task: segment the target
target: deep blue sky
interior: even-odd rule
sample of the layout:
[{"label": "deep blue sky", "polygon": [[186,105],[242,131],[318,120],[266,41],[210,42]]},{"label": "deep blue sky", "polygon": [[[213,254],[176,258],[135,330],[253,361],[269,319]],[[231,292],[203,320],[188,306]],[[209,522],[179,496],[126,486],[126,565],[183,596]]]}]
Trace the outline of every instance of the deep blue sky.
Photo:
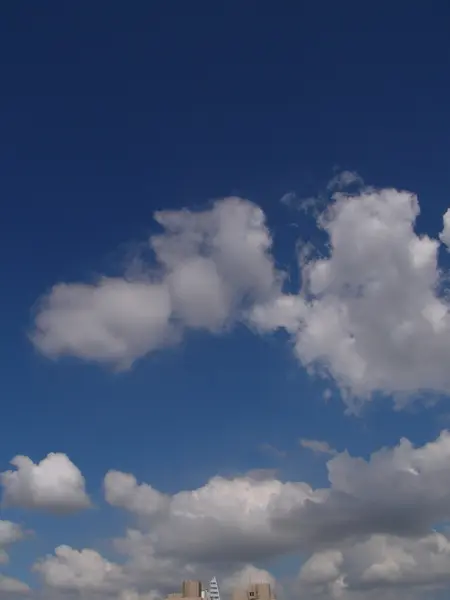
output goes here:
[{"label": "deep blue sky", "polygon": [[[160,208],[199,207],[212,198],[239,193],[263,206],[275,236],[297,218],[279,202],[287,191],[306,197],[323,189],[336,166],[359,172],[369,184],[407,187],[420,195],[423,212],[419,226],[435,234],[450,197],[450,44],[449,40],[450,6],[444,3],[289,2],[276,8],[268,3],[68,1],[6,2],[0,9],[0,93],[1,303],[1,377],[0,466],[2,471],[13,456],[22,453],[38,461],[51,451],[66,451],[92,482],[92,494],[100,497],[100,478],[109,467],[130,471],[167,491],[199,485],[215,473],[271,466],[277,461],[257,451],[260,443],[269,443],[288,451],[283,475],[321,481],[324,474],[301,455],[296,444],[299,437],[327,439],[335,447],[365,454],[404,435],[420,443],[431,438],[441,426],[435,412],[396,415],[382,405],[362,418],[345,417],[339,400],[326,405],[320,399],[324,383],[306,378],[283,342],[257,339],[243,330],[225,338],[192,337],[179,348],[142,361],[132,372],[113,376],[108,370],[68,360],[56,365],[37,355],[26,338],[33,302],[55,282],[88,279],[96,272],[114,272],[127,249],[122,245],[145,240],[152,226],[152,212]],[[281,263],[295,242],[284,232],[276,242]],[[39,549],[47,551],[63,541],[61,531],[53,529]],[[184,432],[183,419],[203,432],[194,442]],[[108,528],[99,518],[94,538]],[[74,546],[79,534],[75,521],[70,532]]]}]

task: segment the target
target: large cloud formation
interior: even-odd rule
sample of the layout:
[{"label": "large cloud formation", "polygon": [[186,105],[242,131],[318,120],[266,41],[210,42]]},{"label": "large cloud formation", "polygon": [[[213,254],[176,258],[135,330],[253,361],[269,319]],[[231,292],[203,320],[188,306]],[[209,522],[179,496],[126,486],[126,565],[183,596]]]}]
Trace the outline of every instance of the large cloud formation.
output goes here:
[{"label": "large cloud formation", "polygon": [[114,363],[120,367],[126,367],[145,354],[178,340],[184,328],[197,328],[217,332],[228,326],[245,306],[268,298],[278,278],[269,252],[271,240],[263,212],[256,205],[238,198],[229,198],[218,202],[208,211],[195,213],[188,211],[164,211],[156,213],[155,219],[164,230],[162,234],[151,236],[149,243],[155,255],[156,264],[143,269],[138,278],[103,278],[94,284],[58,284],[40,302],[31,338],[38,349],[48,356],[73,355],[89,360]]},{"label": "large cloud formation", "polygon": [[439,241],[414,232],[414,225],[419,212],[418,199],[410,193],[387,189],[376,192],[370,190],[358,196],[336,194],[333,203],[318,220],[318,226],[327,234],[329,241],[328,256],[305,261],[302,268],[303,285],[300,295],[281,295],[265,307],[256,307],[253,316],[261,329],[288,328],[294,336],[296,354],[304,365],[317,367],[333,377],[345,394],[365,399],[376,391],[397,395],[399,404],[406,395],[427,391],[447,393],[450,389],[450,325],[449,302],[439,293],[442,279],[438,266]]},{"label": "large cloud formation", "polygon": [[415,233],[414,225],[419,212],[418,199],[411,193],[389,189],[365,189],[355,196],[336,191],[328,208],[318,216],[316,225],[329,239],[316,256],[302,251],[299,267],[302,285],[300,290],[287,289],[285,273],[275,268],[275,259],[271,253],[272,239],[262,210],[251,202],[238,198],[224,198],[203,212],[185,210],[157,212],[155,218],[164,231],[148,240],[156,261],[152,264],[142,264],[139,276],[105,277],[91,284],[79,283],[58,284],[38,302],[31,338],[37,348],[47,356],[73,355],[86,360],[111,363],[121,368],[129,367],[135,360],[154,350],[177,341],[187,327],[218,332],[240,320],[261,333],[283,328],[294,338],[295,352],[302,365],[334,380],[341,390],[348,405],[353,408],[376,392],[393,394],[399,407],[409,397],[424,391],[448,393],[450,389],[450,306],[441,288],[443,276],[438,264],[438,248],[449,241],[449,218],[446,212],[444,229],[437,239]]},{"label": "large cloud formation", "polygon": [[21,540],[26,536],[22,529],[19,525],[10,521],[0,520],[0,564],[4,564],[9,561],[9,557],[5,549],[12,544]]},{"label": "large cloud formation", "polygon": [[[305,482],[283,482],[275,478],[260,480],[249,475],[232,479],[214,477],[203,487],[190,492],[184,491],[172,496],[164,496],[147,484],[139,484],[128,475],[113,471],[105,476],[105,496],[109,502],[148,520],[151,525],[150,537],[160,554],[178,555],[187,560],[230,560],[249,561],[298,549],[304,550],[361,538],[366,535],[387,534],[410,537],[426,535],[434,524],[450,519],[450,433],[445,430],[436,440],[417,449],[405,438],[394,449],[384,449],[374,453],[368,461],[352,457],[346,452],[338,454],[327,463],[330,487],[315,490]],[[118,491],[121,486],[125,493],[121,496]]]},{"label": "large cloud formation", "polygon": [[351,597],[358,593],[366,596],[371,592],[382,593],[393,589],[400,597],[402,593],[411,596],[421,591],[428,596],[439,588],[446,589],[450,584],[450,542],[449,537],[436,531],[421,538],[413,540],[386,535],[375,535],[362,542],[352,545],[347,545],[337,550],[327,550],[313,554],[302,566],[299,576],[299,591],[305,595],[321,593],[326,596],[339,597],[345,594]]},{"label": "large cloud formation", "polygon": [[[10,546],[22,540],[26,537],[26,533],[21,526],[10,521],[0,520],[0,566],[3,567],[9,562],[9,557],[7,550]],[[0,598],[10,598],[14,595],[28,594],[32,592],[28,585],[14,578],[0,574]]]},{"label": "large cloud formation", "polygon": [[[316,217],[316,226],[326,241],[321,247],[299,249],[300,289],[293,289],[285,272],[276,268],[271,236],[262,210],[254,204],[239,198],[224,198],[205,211],[164,211],[154,215],[163,231],[148,240],[155,260],[122,277],[104,277],[93,283],[58,284],[38,302],[31,339],[41,352],[52,358],[65,355],[126,368],[150,352],[178,342],[188,328],[217,334],[239,322],[262,334],[284,329],[291,338],[298,361],[311,372],[333,380],[351,411],[378,393],[392,395],[397,407],[421,393],[446,394],[450,389],[450,316],[445,284],[447,275],[438,264],[439,250],[450,247],[450,211],[445,212],[442,232],[432,237],[414,231],[420,205],[414,194],[390,189],[365,189],[353,195],[343,194],[341,182],[328,207]],[[168,495],[126,473],[111,470],[104,478],[105,501],[130,515],[130,528],[113,542],[114,558],[102,556],[96,549],[61,546],[34,564],[49,598],[70,594],[116,600],[152,600],[176,588],[182,578],[208,578],[213,572],[229,585],[251,576],[271,580],[265,567],[282,555],[298,555],[304,562],[291,593],[308,597],[399,600],[414,597],[429,597],[450,585],[450,542],[445,525],[450,519],[450,434],[444,430],[436,440],[417,448],[404,438],[397,446],[374,452],[368,460],[337,452],[324,441],[300,440],[303,447],[330,457],[327,463],[329,486],[317,489],[302,481],[281,481],[274,475],[261,478],[252,473],[234,478],[214,477],[200,488]],[[65,455],[51,455],[37,465],[24,456],[12,461],[17,470],[2,474],[3,505],[65,513],[90,506],[82,473]]]},{"label": "large cloud formation", "polygon": [[116,471],[107,472],[104,481],[105,500],[112,506],[128,512],[133,521],[123,536],[113,541],[114,552],[123,559],[115,562],[102,556],[97,550],[86,548],[79,550],[63,545],[34,565],[49,592],[96,594],[106,598],[155,598],[177,588],[181,579],[197,577],[207,580],[214,572],[229,589],[234,582],[254,577],[271,581],[271,575],[261,567],[284,555],[304,556],[305,560],[294,588],[303,594],[335,598],[371,597],[372,592],[387,598],[435,591],[450,585],[450,541],[443,527],[450,519],[450,433],[444,430],[437,439],[417,448],[404,438],[395,448],[386,448],[373,453],[368,460],[352,457],[347,452],[336,454],[327,463],[329,487],[315,489],[302,481],[282,481],[274,477],[261,479],[250,474],[232,478],[214,477],[198,489],[181,491],[172,495],[163,494],[146,483],[139,483],[134,476]]},{"label": "large cloud formation", "polygon": [[0,598],[10,599],[12,597],[18,595],[30,595],[32,591],[28,584],[14,578],[8,576],[0,575]]},{"label": "large cloud formation", "polygon": [[90,501],[85,489],[85,481],[81,472],[68,458],[65,454],[57,453],[51,453],[38,464],[33,463],[31,459],[25,456],[16,456],[10,462],[17,469],[6,471],[0,475],[0,483],[3,488],[3,495],[2,502],[4,506],[43,510],[63,514],[71,513],[90,507]]},{"label": "large cloud formation", "polygon": [[98,552],[88,549],[78,551],[66,546],[59,546],[55,551],[55,555],[37,562],[34,566],[34,570],[42,575],[47,586],[63,591],[86,590],[93,592],[109,592],[117,590],[124,578],[123,572],[121,567],[104,559]]}]

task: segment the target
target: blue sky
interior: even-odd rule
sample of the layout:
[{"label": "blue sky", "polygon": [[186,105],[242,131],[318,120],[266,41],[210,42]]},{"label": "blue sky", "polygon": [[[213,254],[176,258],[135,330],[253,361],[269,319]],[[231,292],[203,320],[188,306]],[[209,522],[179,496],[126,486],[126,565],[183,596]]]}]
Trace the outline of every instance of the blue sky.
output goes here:
[{"label": "blue sky", "polygon": [[[38,1],[1,7],[0,38],[2,70],[0,165],[2,208],[2,308],[0,461],[4,472],[15,455],[24,455],[37,464],[51,452],[64,453],[81,472],[94,509],[56,517],[35,499],[23,500],[32,487],[21,487],[0,517],[35,533],[7,550],[11,558],[3,573],[56,595],[61,591],[43,571],[30,573],[30,565],[63,544],[78,550],[89,547],[120,563],[109,539],[120,536],[138,512],[123,500],[105,501],[102,481],[109,469],[131,474],[167,495],[199,488],[215,475],[236,478],[256,469],[277,469],[277,481],[306,481],[315,489],[329,486],[325,461],[332,457],[302,448],[299,439],[326,441],[332,449],[365,459],[384,446],[394,448],[403,436],[419,447],[435,440],[448,423],[445,328],[432,335],[415,331],[413,341],[424,339],[424,357],[414,352],[403,357],[389,334],[368,351],[370,329],[360,323],[352,334],[364,359],[374,359],[374,351],[393,355],[416,376],[397,375],[380,360],[363,381],[320,342],[316,357],[307,362],[313,343],[295,353],[298,331],[263,331],[233,308],[227,316],[227,328],[190,327],[174,308],[173,318],[184,322],[180,343],[135,355],[131,368],[118,372],[105,358],[105,348],[87,361],[85,339],[71,346],[64,328],[69,325],[80,335],[90,336],[104,303],[84,321],[66,298],[62,325],[49,320],[39,344],[32,341],[38,317],[56,306],[35,304],[60,283],[98,285],[99,275],[121,278],[139,256],[146,277],[166,281],[173,267],[162,268],[146,244],[151,237],[168,231],[153,219],[155,211],[213,212],[213,201],[236,195],[262,210],[272,247],[260,255],[287,277],[282,292],[296,296],[300,277],[296,254],[299,244],[312,243],[319,257],[334,255],[325,230],[318,230],[314,210],[301,210],[302,199],[314,198],[317,211],[336,201],[328,182],[338,173],[356,173],[365,181],[351,188],[353,201],[368,192],[384,206],[379,189],[407,190],[418,195],[421,211],[417,219],[409,218],[416,233],[438,240],[450,200],[449,156],[450,112],[448,9],[442,2],[428,8],[416,2],[363,6],[359,2],[274,6],[170,2],[59,2]],[[224,581],[249,562],[281,579],[295,576],[304,560],[318,550],[311,540],[284,559],[273,549],[262,561],[249,555],[235,565],[218,558],[217,571]],[[397,289],[402,303],[408,285],[415,298],[435,285],[399,272]],[[370,397],[357,416],[347,414],[344,387],[357,397]],[[351,571],[343,576],[350,598],[369,597],[375,590],[354,587]],[[385,327],[396,297],[385,295],[377,323]],[[142,572],[130,586],[139,594],[154,593]],[[400,197],[386,200],[385,226],[393,223]],[[444,232],[437,253],[444,275],[449,264]],[[420,400],[396,411],[393,399],[400,393]],[[215,574],[199,558],[195,566],[202,577]],[[428,525],[439,526],[449,517],[438,511]],[[362,247],[355,245],[339,256],[365,255]],[[337,593],[328,580],[319,591],[326,597]],[[132,304],[114,312],[113,329]],[[354,217],[363,228],[371,207]],[[351,564],[351,542],[345,540],[345,561]],[[255,291],[237,289],[237,303]],[[254,302],[265,306],[273,297],[272,291]],[[335,263],[331,287],[343,273]],[[390,259],[374,266],[375,280]],[[426,307],[410,303],[413,317]],[[428,355],[436,366],[420,367]],[[373,250],[377,257],[387,245],[382,243]],[[406,594],[424,592],[420,584]],[[446,278],[435,298],[442,299]],[[375,527],[371,534],[392,535]],[[314,318],[311,310],[297,322]]]}]

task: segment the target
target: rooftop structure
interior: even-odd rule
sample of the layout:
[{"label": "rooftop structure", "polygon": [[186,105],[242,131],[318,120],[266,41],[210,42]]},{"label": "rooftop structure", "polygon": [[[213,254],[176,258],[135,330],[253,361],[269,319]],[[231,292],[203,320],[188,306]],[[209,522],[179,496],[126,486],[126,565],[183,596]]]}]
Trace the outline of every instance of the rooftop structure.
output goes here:
[{"label": "rooftop structure", "polygon": [[209,585],[209,589],[204,589],[200,580],[186,580],[182,582],[181,591],[182,592],[170,593],[166,600],[174,600],[181,598],[184,600],[221,600],[217,580],[214,576]]},{"label": "rooftop structure", "polygon": [[275,600],[275,596],[271,587],[270,583],[251,583],[245,588],[238,588],[234,590],[232,596],[232,600]]},{"label": "rooftop structure", "polygon": [[[182,582],[181,592],[169,594],[166,600],[176,600],[180,599],[187,600],[221,600],[217,579],[213,577],[209,584],[209,588],[204,589],[200,580],[186,580]],[[247,587],[237,588],[232,592],[232,600],[276,600],[270,583],[257,583],[251,582]]]}]

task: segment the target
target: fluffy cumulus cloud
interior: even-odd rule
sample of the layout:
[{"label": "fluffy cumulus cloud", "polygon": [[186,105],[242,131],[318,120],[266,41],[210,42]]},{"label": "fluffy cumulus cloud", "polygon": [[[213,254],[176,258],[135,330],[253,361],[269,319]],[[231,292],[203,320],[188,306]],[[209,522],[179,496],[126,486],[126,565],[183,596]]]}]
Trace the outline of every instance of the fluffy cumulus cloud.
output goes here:
[{"label": "fluffy cumulus cloud", "polygon": [[[282,482],[274,478],[261,480],[250,476],[228,479],[216,477],[199,489],[180,492],[172,496],[162,496],[147,484],[141,484],[123,474],[109,473],[105,480],[105,493],[110,502],[128,510],[139,517],[140,529],[130,529],[125,537],[116,540],[116,548],[129,559],[129,568],[140,574],[151,572],[150,579],[165,589],[178,573],[190,574],[220,569],[219,565],[233,566],[236,578],[250,564],[285,554],[317,550],[305,565],[300,579],[302,585],[336,594],[350,593],[368,583],[368,574],[360,582],[349,566],[350,548],[368,548],[366,572],[371,565],[372,550],[380,540],[387,539],[395,554],[398,543],[415,551],[417,544],[428,544],[434,540],[442,546],[445,538],[430,534],[433,526],[450,519],[450,433],[444,432],[433,442],[416,449],[408,440],[402,440],[396,447],[375,452],[368,461],[341,453],[328,460],[329,488],[314,489],[304,482]],[[371,586],[397,585],[398,581],[387,582],[378,578],[372,581]],[[124,496],[119,500],[118,488],[123,481]],[[425,562],[425,556],[418,551],[417,560]],[[355,561],[359,554],[357,549],[352,555]],[[143,498],[148,498],[148,509]],[[375,565],[371,572],[378,572]]]},{"label": "fluffy cumulus cloud", "polygon": [[271,239],[262,210],[250,202],[237,198],[228,198],[215,203],[211,209],[203,212],[179,211],[162,211],[155,214],[155,219],[164,231],[150,238],[149,243],[155,257],[155,264],[141,267],[139,276],[118,278],[104,277],[92,284],[58,284],[39,302],[31,339],[39,350],[49,356],[73,355],[87,360],[112,363],[123,368],[129,366],[139,357],[178,340],[186,327],[217,332],[229,326],[246,306],[268,298],[279,281],[270,253]]},{"label": "fluffy cumulus cloud", "polygon": [[0,598],[10,598],[17,595],[27,595],[31,593],[31,588],[25,583],[21,581],[11,577],[0,575]]},{"label": "fluffy cumulus cloud", "polygon": [[[450,389],[450,325],[449,302],[441,292],[442,274],[438,266],[438,247],[449,240],[449,212],[445,216],[441,239],[417,234],[414,228],[419,211],[418,199],[411,193],[389,189],[361,188],[362,184],[353,173],[344,173],[331,184],[332,199],[325,211],[317,217],[317,227],[328,237],[328,243],[319,249],[320,257],[303,252],[299,267],[302,284],[300,291],[283,289],[285,274],[275,268],[275,260],[271,253],[272,239],[263,211],[251,202],[238,198],[224,198],[203,212],[184,210],[159,212],[154,215],[163,232],[150,238],[149,242],[155,261],[147,265],[143,263],[138,276],[104,277],[93,283],[59,283],[38,302],[31,339],[40,351],[51,357],[70,355],[93,361],[106,362],[124,368],[151,351],[176,342],[187,328],[219,332],[240,319],[261,333],[283,328],[293,337],[296,355],[303,366],[335,381],[351,409],[377,392],[394,395],[398,406],[408,398],[424,391],[447,393]],[[338,191],[350,181],[358,184],[360,191],[352,195]]]},{"label": "fluffy cumulus cloud", "polygon": [[305,595],[311,595],[312,591],[321,591],[333,597],[365,593],[376,590],[399,589],[411,594],[422,590],[428,594],[441,588],[446,588],[450,583],[450,542],[447,536],[441,533],[434,532],[419,539],[408,539],[385,535],[374,535],[362,542],[352,545],[347,545],[338,550],[326,550],[313,554],[302,566],[299,577],[300,587]]},{"label": "fluffy cumulus cloud", "polygon": [[25,533],[19,525],[10,521],[0,520],[0,564],[4,564],[8,562],[9,558],[7,553],[6,548],[12,544],[21,540],[25,537]]},{"label": "fluffy cumulus cloud", "polygon": [[50,555],[34,564],[34,570],[41,575],[45,584],[49,587],[64,591],[110,592],[119,589],[124,579],[124,575],[122,567],[106,560],[96,551],[88,549],[77,551],[68,546],[58,546],[55,551],[54,555]]},{"label": "fluffy cumulus cloud", "polygon": [[0,481],[3,488],[3,505],[7,507],[15,506],[30,509],[44,510],[59,513],[69,513],[90,507],[90,501],[85,489],[85,480],[79,469],[74,465],[66,455],[59,453],[51,453],[37,465],[31,459],[25,456],[16,456],[10,463],[17,469],[7,471],[1,474]]},{"label": "fluffy cumulus cloud", "polygon": [[106,501],[113,506],[119,507],[141,515],[148,516],[155,515],[162,512],[167,507],[168,497],[153,488],[147,484],[139,484],[133,475],[124,473],[117,471],[109,471],[105,477],[104,483],[105,495]]},{"label": "fluffy cumulus cloud", "polygon": [[[447,393],[450,389],[450,322],[449,303],[440,291],[442,278],[438,265],[439,240],[415,233],[414,227],[419,211],[418,199],[411,193],[385,189],[378,191],[369,190],[353,196],[336,193],[333,202],[319,218],[317,225],[327,235],[329,248],[325,256],[304,260],[301,265],[302,287],[300,293],[276,296],[265,306],[255,306],[252,317],[255,325],[262,332],[284,327],[294,337],[296,354],[303,365],[321,374],[334,378],[352,408],[355,398],[366,399],[376,392],[396,395],[398,406],[409,396],[425,391]],[[445,227],[441,239],[446,239]]]},{"label": "fluffy cumulus cloud", "polygon": [[[9,556],[7,552],[8,547],[13,544],[24,539],[26,534],[19,525],[10,521],[0,520],[0,566],[5,566],[9,561]],[[1,574],[0,575],[0,598],[10,598],[15,595],[29,594],[31,591],[28,585],[14,578]]]},{"label": "fluffy cumulus cloud", "polygon": [[[296,586],[304,595],[337,598],[370,598],[375,592],[388,599],[394,590],[428,590],[450,585],[450,542],[443,527],[450,519],[450,433],[444,431],[436,440],[417,448],[404,438],[397,446],[373,453],[367,461],[341,452],[327,462],[329,486],[316,489],[301,481],[280,481],[274,476],[262,479],[248,475],[231,478],[215,477],[198,489],[182,491],[171,495],[163,494],[147,483],[140,483],[130,474],[110,470],[104,478],[104,492],[107,503],[130,514],[131,522],[124,535],[113,540],[114,560],[106,558],[93,549],[60,546],[51,554],[36,562],[34,569],[41,578],[50,598],[51,591],[121,599],[152,599],[178,589],[181,579],[199,578],[206,581],[214,574],[218,576],[225,592],[243,581],[267,581],[275,584],[271,574],[261,566],[278,557],[297,553],[305,557]],[[10,542],[21,533],[10,526],[5,528]]]},{"label": "fluffy cumulus cloud", "polygon": [[[159,556],[176,557],[183,561],[194,562],[244,562],[286,551],[294,544],[288,533],[272,530],[271,515],[280,505],[291,506],[293,501],[295,506],[309,498],[314,498],[314,491],[305,483],[283,483],[279,480],[247,476],[230,479],[214,477],[202,487],[191,491],[183,491],[159,501],[160,495],[147,484],[136,485],[132,490],[128,487],[126,501],[117,502],[117,489],[118,473],[109,473],[105,479],[105,496],[111,503],[129,510],[141,518],[149,517],[149,528],[144,539],[139,535],[140,541],[150,545]],[[142,501],[148,497],[150,508]],[[126,474],[121,474],[122,481],[126,481]],[[130,543],[129,539],[124,541],[125,547]],[[156,505],[159,510],[158,515],[154,509]]]},{"label": "fluffy cumulus cloud", "polygon": [[[79,550],[64,545],[56,548],[53,554],[48,555],[35,563],[32,570],[38,574],[44,586],[45,595],[54,598],[70,597],[93,598],[113,600],[160,600],[168,591],[175,591],[180,585],[180,577],[197,575],[191,571],[182,569],[177,570],[176,565],[156,564],[149,555],[144,553],[139,564],[130,559],[127,563],[120,564],[107,559],[95,550],[87,548]],[[136,547],[136,552],[145,550],[144,546]]]},{"label": "fluffy cumulus cloud", "polygon": [[[50,357],[68,355],[125,368],[149,352],[177,342],[188,328],[217,334],[239,321],[264,335],[282,328],[288,333],[301,366],[333,381],[351,411],[378,393],[392,395],[398,407],[421,392],[446,393],[450,392],[450,306],[444,288],[446,274],[438,265],[439,249],[450,244],[450,212],[445,213],[442,232],[434,237],[415,232],[420,203],[413,194],[390,189],[368,189],[349,172],[329,185],[333,200],[315,222],[326,243],[315,252],[300,251],[299,272],[302,287],[294,290],[271,254],[272,239],[262,210],[252,203],[238,198],[222,199],[203,212],[185,210],[155,213],[162,232],[148,240],[154,261],[123,277],[104,277],[95,282],[57,284],[38,302],[31,339],[39,350]],[[280,481],[275,473],[214,477],[198,489],[166,494],[126,473],[111,470],[103,479],[105,500],[116,509],[129,512],[130,524],[125,533],[113,541],[113,558],[106,558],[93,549],[62,546],[34,564],[49,597],[56,593],[127,600],[152,600],[179,587],[180,580],[218,575],[227,591],[246,578],[273,581],[264,567],[277,557],[296,553],[305,559],[294,592],[308,597],[397,600],[433,594],[450,583],[450,542],[444,525],[450,520],[450,433],[444,430],[437,439],[418,448],[403,438],[396,447],[379,450],[366,459],[335,451],[324,441],[302,439],[303,447],[327,457],[328,486],[317,489],[302,481]],[[65,455],[51,454],[37,465],[24,456],[14,458],[14,469],[1,475],[4,505],[66,513],[90,506],[82,474]],[[21,531],[0,523],[0,555]],[[350,183],[360,189],[352,195],[341,192]]]},{"label": "fluffy cumulus cloud", "polygon": [[[435,441],[417,448],[404,438],[396,447],[375,452],[368,460],[352,457],[346,452],[338,454],[328,461],[329,488],[314,489],[305,482],[282,482],[274,477],[261,479],[250,475],[231,479],[215,477],[199,489],[180,492],[171,496],[162,495],[147,484],[139,484],[129,475],[112,472],[105,477],[105,493],[108,501],[148,520],[147,541],[159,556],[177,556],[186,561],[230,561],[251,562],[259,558],[338,543],[344,540],[357,540],[366,535],[383,533],[409,537],[425,535],[434,524],[450,518],[450,435],[446,430]],[[118,491],[123,482],[123,495]]]},{"label": "fluffy cumulus cloud", "polygon": [[221,583],[221,587],[225,592],[232,593],[233,590],[240,588],[245,588],[250,582],[261,583],[269,583],[274,592],[278,584],[277,583],[273,575],[269,572],[267,570],[258,568],[252,565],[246,565],[240,569],[236,571],[224,579]]},{"label": "fluffy cumulus cloud", "polygon": [[[117,551],[126,557],[126,561],[119,564],[110,561],[92,549],[79,550],[66,546],[56,548],[54,554],[45,557],[34,564],[33,569],[40,577],[48,594],[52,595],[56,592],[62,594],[72,593],[82,597],[114,598],[118,600],[156,600],[169,593],[179,591],[183,579],[201,579],[207,583],[211,570],[200,563],[186,563],[173,558],[157,556],[149,538],[136,530],[129,530],[126,538],[116,541]],[[247,564],[237,571],[228,565],[217,565],[217,573],[224,576],[221,580],[225,592],[230,592],[236,587],[251,580],[269,582],[274,585],[276,580],[266,571]]]},{"label": "fluffy cumulus cloud", "polygon": [[381,450],[372,454],[368,461],[341,453],[327,462],[330,485],[320,502],[299,503],[299,507],[292,507],[288,513],[279,516],[281,524],[284,520],[289,531],[297,528],[299,536],[304,536],[318,544],[327,544],[360,537],[374,533],[387,533],[413,537],[426,534],[434,524],[450,519],[450,470],[447,465],[450,455],[450,434],[445,430],[436,440],[416,449],[408,440],[404,439],[394,448]]}]

